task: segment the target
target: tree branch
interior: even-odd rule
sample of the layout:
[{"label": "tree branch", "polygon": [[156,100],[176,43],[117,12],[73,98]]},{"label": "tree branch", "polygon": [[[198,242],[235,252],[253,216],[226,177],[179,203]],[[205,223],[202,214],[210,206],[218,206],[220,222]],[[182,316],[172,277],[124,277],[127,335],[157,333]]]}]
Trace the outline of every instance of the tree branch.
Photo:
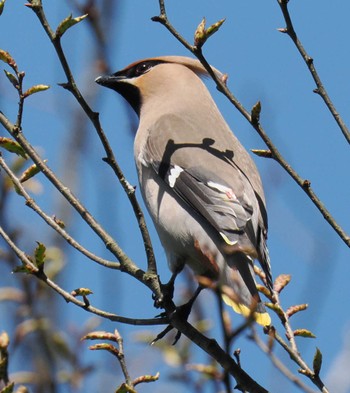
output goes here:
[{"label": "tree branch", "polygon": [[156,263],[151,240],[146,224],[143,213],[136,198],[135,190],[126,179],[121,169],[117,163],[107,138],[101,126],[99,119],[99,114],[93,111],[85,100],[78,88],[61,45],[60,37],[57,36],[50,27],[42,6],[41,0],[31,1],[31,7],[37,16],[54,47],[68,82],[61,85],[71,92],[92,123],[98,135],[106,153],[106,158],[103,160],[108,163],[113,170],[122,186],[131,204],[139,226],[140,232],[142,236],[148,264],[147,273],[150,275],[157,275],[157,270]]},{"label": "tree branch", "polygon": [[45,176],[66,199],[71,205],[80,215],[83,219],[100,238],[103,242],[108,250],[117,258],[121,265],[119,270],[126,272],[150,288],[155,295],[161,297],[161,289],[160,289],[158,276],[145,272],[136,265],[124,252],[117,243],[101,226],[78,199],[73,194],[67,187],[66,188],[42,159],[20,131],[0,112],[0,123],[3,124],[12,137],[16,140]]},{"label": "tree branch", "polygon": [[240,389],[252,393],[267,393],[267,391],[255,381],[241,368],[237,364],[230,355],[223,350],[216,341],[205,336],[196,329],[185,320],[175,310],[175,305],[171,302],[166,305],[166,311],[170,321],[171,326],[172,326],[183,334],[220,364],[223,368],[225,370],[233,376],[237,382],[236,389]]},{"label": "tree branch", "polygon": [[71,294],[63,289],[57,284],[48,278],[44,273],[44,272],[34,265],[25,252],[20,249],[11,239],[1,225],[0,228],[0,235],[18,257],[24,266],[24,267],[28,269],[28,273],[33,275],[45,283],[56,292],[62,296],[66,301],[72,303],[81,308],[100,317],[125,324],[134,325],[161,325],[169,323],[168,318],[162,317],[159,318],[143,319],[128,318],[104,311],[88,304],[84,301],[81,301]]},{"label": "tree branch", "polygon": [[320,95],[335,120],[348,143],[350,143],[350,132],[342,118],[337,111],[324,86],[317,72],[316,68],[314,64],[314,59],[309,56],[299,39],[295,31],[288,8],[288,4],[289,0],[277,0],[282,12],[284,18],[286,23],[286,28],[282,29],[279,29],[280,32],[285,33],[291,38],[309,70],[314,81],[317,87],[313,92]]},{"label": "tree branch", "polygon": [[26,206],[30,207],[34,211],[52,228],[59,234],[74,248],[80,252],[88,258],[108,268],[120,270],[120,263],[109,261],[99,257],[94,254],[86,249],[81,245],[72,237],[51,217],[42,211],[33,198],[28,194],[20,181],[8,166],[3,158],[0,152],[0,165],[5,171],[13,183],[18,193],[26,200]]},{"label": "tree branch", "polygon": [[261,339],[256,333],[255,329],[252,329],[252,333],[251,337],[260,348],[264,352],[265,352],[271,361],[277,369],[298,387],[306,393],[315,393],[315,391],[311,389],[306,385],[289,370],[277,357],[270,349]]}]

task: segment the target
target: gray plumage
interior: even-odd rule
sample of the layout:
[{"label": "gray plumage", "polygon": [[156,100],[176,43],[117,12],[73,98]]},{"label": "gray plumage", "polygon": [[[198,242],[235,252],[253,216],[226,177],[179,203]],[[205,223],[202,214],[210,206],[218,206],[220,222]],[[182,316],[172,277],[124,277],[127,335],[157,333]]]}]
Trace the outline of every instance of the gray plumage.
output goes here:
[{"label": "gray plumage", "polygon": [[[166,252],[169,265],[173,272],[184,264],[189,265],[197,275],[206,276],[228,286],[233,290],[234,296],[223,295],[223,299],[238,312],[248,317],[253,306],[256,321],[264,326],[270,324],[270,318],[262,304],[256,288],[253,267],[253,259],[258,259],[266,275],[268,286],[272,291],[272,283],[268,253],[266,245],[267,229],[267,218],[264,195],[259,174],[252,159],[229,128],[200,77],[207,73],[199,61],[185,57],[169,56],[144,60],[132,64],[123,70],[111,75],[97,78],[96,82],[112,89],[123,95],[139,115],[140,121],[134,144],[134,155],[142,194]],[[220,71],[213,69],[219,75]]]}]

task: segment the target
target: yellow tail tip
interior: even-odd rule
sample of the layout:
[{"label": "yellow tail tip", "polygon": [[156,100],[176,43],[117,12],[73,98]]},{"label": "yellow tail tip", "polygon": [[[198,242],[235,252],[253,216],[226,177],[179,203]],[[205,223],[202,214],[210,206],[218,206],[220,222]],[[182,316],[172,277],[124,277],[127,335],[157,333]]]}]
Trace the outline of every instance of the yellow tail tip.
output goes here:
[{"label": "yellow tail tip", "polygon": [[[222,297],[223,301],[229,306],[232,307],[235,312],[240,314],[244,316],[245,318],[249,318],[252,314],[252,310],[250,308],[243,304],[234,302],[229,296],[223,294]],[[261,313],[259,312],[253,312],[253,317],[256,322],[260,325],[263,326],[267,326],[271,325],[271,319],[270,315],[266,312]]]}]

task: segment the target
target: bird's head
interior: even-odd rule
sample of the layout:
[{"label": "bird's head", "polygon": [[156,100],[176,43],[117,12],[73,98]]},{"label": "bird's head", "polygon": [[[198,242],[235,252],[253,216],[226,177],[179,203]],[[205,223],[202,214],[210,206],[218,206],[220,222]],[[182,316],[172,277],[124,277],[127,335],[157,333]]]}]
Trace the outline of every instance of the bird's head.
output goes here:
[{"label": "bird's head", "polygon": [[[161,99],[164,95],[168,95],[181,88],[184,94],[186,94],[186,89],[191,89],[192,82],[198,79],[198,77],[208,76],[207,71],[198,60],[186,57],[178,56],[164,56],[146,59],[135,62],[118,72],[108,75],[96,78],[96,83],[114,90],[123,96],[133,108],[138,115],[140,114],[140,109],[145,99],[156,96]],[[211,68],[218,77],[222,77],[222,73],[213,67]]]}]

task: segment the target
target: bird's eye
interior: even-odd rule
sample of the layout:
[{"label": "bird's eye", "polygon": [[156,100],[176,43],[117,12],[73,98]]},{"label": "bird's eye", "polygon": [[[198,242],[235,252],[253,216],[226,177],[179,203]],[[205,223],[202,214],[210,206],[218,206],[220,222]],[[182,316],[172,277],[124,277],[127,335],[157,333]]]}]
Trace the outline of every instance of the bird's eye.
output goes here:
[{"label": "bird's eye", "polygon": [[152,64],[148,62],[146,62],[138,64],[135,70],[136,77],[143,74],[149,70],[152,66]]}]

